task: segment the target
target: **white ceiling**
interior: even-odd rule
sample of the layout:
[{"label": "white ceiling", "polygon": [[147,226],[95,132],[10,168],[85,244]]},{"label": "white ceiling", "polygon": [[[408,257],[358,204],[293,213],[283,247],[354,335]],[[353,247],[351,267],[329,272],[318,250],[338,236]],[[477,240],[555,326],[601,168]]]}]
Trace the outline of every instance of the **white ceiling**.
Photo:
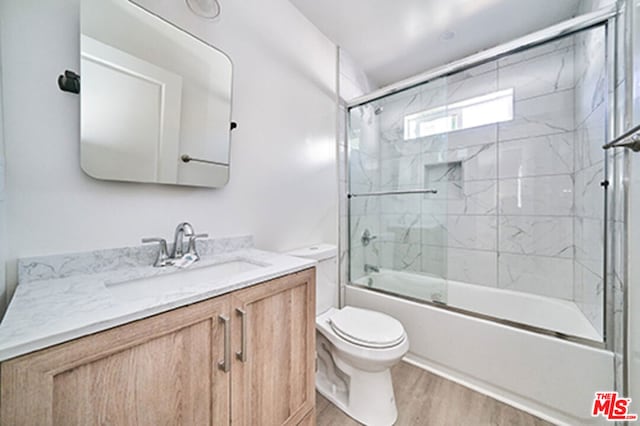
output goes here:
[{"label": "white ceiling", "polygon": [[[334,42],[344,48],[363,69],[375,85],[379,87],[390,84],[435,67],[503,43],[575,16],[580,0],[320,0],[290,0],[306,17]],[[446,40],[445,33],[455,33],[452,39]]]}]

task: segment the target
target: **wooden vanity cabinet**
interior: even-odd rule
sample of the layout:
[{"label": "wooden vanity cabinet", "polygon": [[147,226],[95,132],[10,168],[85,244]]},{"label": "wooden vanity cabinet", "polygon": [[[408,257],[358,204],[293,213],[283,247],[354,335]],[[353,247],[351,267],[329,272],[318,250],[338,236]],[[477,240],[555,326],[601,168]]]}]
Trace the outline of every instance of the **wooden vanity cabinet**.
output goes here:
[{"label": "wooden vanity cabinet", "polygon": [[[229,425],[282,425],[314,425],[315,290],[315,269],[311,268],[225,295],[127,324],[3,362],[0,366],[0,425]],[[228,372],[223,370],[226,353]]]},{"label": "wooden vanity cabinet", "polygon": [[222,359],[224,351],[224,328],[218,317],[229,311],[229,299],[225,297],[199,303],[115,328],[4,362],[0,366],[0,425],[116,425],[229,424],[230,377],[216,367],[216,360]]},{"label": "wooden vanity cabinet", "polygon": [[[295,274],[261,285],[237,291],[230,296],[236,318],[240,319],[240,326],[234,329],[232,346],[239,349],[232,368],[232,423],[240,425],[298,425],[315,406],[315,273],[313,268],[311,273]],[[243,318],[247,333],[242,333]]]}]

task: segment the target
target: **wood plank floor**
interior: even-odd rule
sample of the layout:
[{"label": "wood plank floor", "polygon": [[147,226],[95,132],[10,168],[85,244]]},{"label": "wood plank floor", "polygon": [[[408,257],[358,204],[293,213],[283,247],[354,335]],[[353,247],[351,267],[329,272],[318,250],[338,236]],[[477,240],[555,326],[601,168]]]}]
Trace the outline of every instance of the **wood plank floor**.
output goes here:
[{"label": "wood plank floor", "polygon": [[[401,362],[392,369],[393,382],[398,409],[398,419],[395,425],[404,426],[425,425],[432,426],[475,426],[492,425],[539,426],[551,424],[527,413],[414,366]],[[349,417],[323,397],[316,392],[317,426],[356,426],[360,424]]]}]

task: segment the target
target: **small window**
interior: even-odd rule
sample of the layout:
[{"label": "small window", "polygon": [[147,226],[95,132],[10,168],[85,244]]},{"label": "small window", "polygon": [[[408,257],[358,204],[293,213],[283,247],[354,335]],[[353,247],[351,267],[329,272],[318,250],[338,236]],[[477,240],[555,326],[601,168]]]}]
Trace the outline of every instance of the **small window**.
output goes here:
[{"label": "small window", "polygon": [[447,105],[405,116],[404,121],[404,139],[407,140],[465,129],[512,120],[513,116],[513,97],[514,91],[512,88],[472,98],[452,104]]}]

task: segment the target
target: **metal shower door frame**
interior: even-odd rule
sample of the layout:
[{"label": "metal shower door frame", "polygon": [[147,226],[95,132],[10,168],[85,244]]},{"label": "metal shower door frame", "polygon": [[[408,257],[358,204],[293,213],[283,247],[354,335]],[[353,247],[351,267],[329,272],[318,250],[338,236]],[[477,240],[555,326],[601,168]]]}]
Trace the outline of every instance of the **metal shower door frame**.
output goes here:
[{"label": "metal shower door frame", "polygon": [[[617,40],[616,21],[619,15],[617,4],[591,13],[585,14],[498,46],[390,85],[363,96],[354,99],[346,104],[344,126],[345,149],[346,185],[347,194],[345,194],[347,221],[347,283],[340,284],[340,306],[344,305],[343,294],[343,286],[363,287],[351,282],[351,254],[352,250],[351,231],[352,225],[350,187],[351,187],[349,126],[351,110],[377,100],[403,92],[441,78],[532,48],[587,30],[603,26],[605,30],[605,63],[608,94],[606,109],[606,134],[610,141],[616,133],[616,78]],[[450,306],[405,296],[401,298],[408,300],[482,319],[488,320],[526,330],[601,349],[613,350],[612,329],[613,325],[613,308],[608,299],[612,296],[608,276],[610,251],[608,241],[608,211],[609,197],[608,190],[605,185],[604,198],[604,241],[603,278],[604,293],[603,298],[604,328],[602,342],[561,333]],[[605,163],[604,177],[608,176],[608,158],[605,150],[604,157]],[[399,296],[383,290],[364,287],[369,290]]]}]

